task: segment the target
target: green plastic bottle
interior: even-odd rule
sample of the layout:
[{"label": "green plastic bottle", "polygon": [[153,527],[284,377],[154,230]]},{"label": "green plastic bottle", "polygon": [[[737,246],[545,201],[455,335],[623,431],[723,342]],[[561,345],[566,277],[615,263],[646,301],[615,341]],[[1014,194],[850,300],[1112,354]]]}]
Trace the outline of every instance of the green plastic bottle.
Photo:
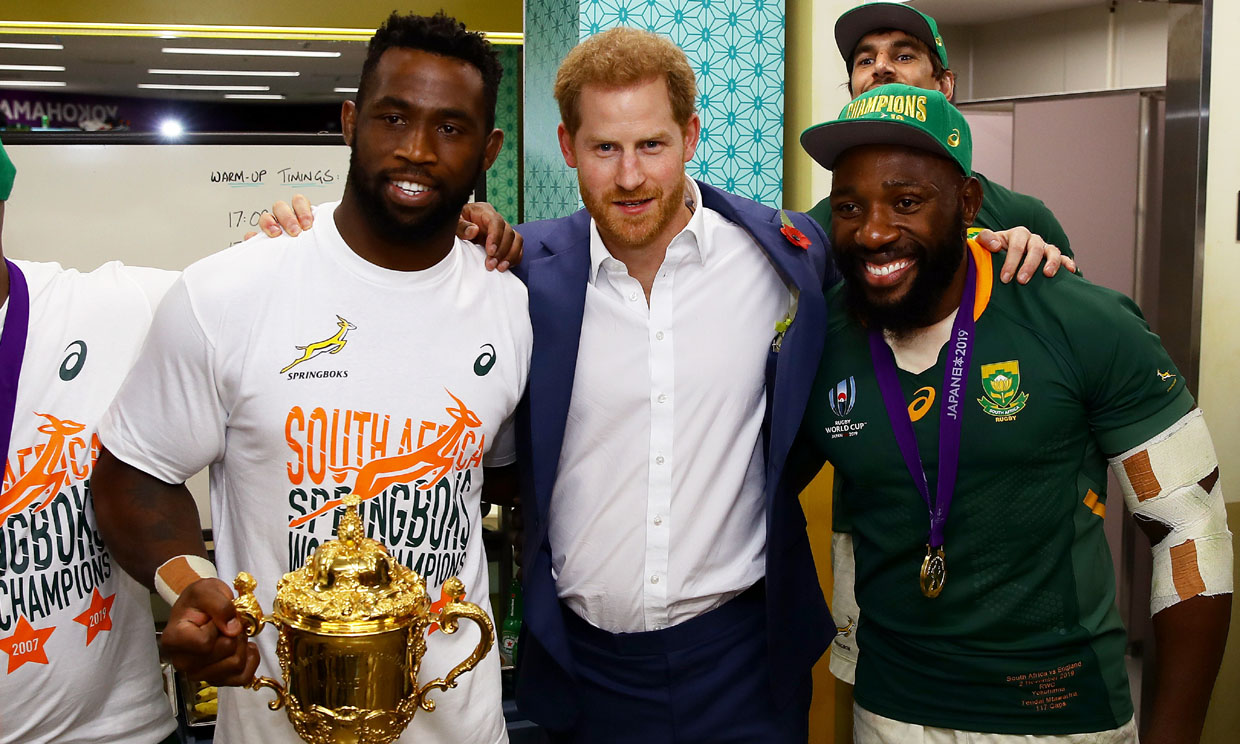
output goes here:
[{"label": "green plastic bottle", "polygon": [[500,638],[500,652],[502,664],[507,666],[516,664],[518,651],[518,643],[522,625],[522,593],[519,581],[514,578],[510,585],[510,593],[507,612],[501,627]]}]

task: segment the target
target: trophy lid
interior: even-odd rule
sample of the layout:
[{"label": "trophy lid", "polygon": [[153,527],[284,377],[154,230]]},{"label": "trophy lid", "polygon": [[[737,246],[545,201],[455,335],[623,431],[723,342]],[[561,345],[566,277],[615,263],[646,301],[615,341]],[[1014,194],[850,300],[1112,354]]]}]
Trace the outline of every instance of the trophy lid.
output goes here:
[{"label": "trophy lid", "polygon": [[428,613],[430,604],[423,577],[394,560],[381,542],[366,537],[359,508],[360,498],[350,492],[343,499],[346,510],[339,523],[335,538],[320,545],[302,568],[286,574],[278,583],[274,610],[281,620],[305,630],[332,635],[358,635],[380,632],[410,625],[415,619]]}]

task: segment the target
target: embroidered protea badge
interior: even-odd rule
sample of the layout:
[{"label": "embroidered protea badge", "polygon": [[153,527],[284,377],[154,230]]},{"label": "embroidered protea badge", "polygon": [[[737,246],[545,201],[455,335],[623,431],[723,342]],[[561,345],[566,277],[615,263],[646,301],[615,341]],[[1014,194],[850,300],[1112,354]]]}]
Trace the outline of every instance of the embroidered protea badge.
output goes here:
[{"label": "embroidered protea badge", "polygon": [[811,245],[811,241],[805,234],[795,227],[785,212],[782,210],[779,212],[782,225],[780,232],[793,244],[802,249],[807,249]]}]

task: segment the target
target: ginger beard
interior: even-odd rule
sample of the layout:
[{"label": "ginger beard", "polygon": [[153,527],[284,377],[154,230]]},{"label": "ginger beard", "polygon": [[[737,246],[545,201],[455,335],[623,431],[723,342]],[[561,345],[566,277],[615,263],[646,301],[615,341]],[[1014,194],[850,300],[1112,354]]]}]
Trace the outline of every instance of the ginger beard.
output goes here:
[{"label": "ginger beard", "polygon": [[[617,188],[608,189],[604,194],[597,194],[589,190],[578,168],[579,191],[587,210],[594,219],[600,234],[605,243],[613,243],[626,248],[641,248],[647,245],[673,221],[685,202],[685,183],[683,178],[677,180],[671,192],[667,194],[657,186],[647,186],[639,191],[627,192]],[[650,207],[636,215],[626,214],[618,203],[632,203],[652,200]]]}]

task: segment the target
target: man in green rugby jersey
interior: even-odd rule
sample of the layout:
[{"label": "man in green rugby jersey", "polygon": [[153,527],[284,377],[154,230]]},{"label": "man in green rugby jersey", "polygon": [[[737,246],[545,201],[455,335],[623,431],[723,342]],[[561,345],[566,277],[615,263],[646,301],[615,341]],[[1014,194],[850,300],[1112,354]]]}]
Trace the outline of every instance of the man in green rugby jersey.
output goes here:
[{"label": "man in green rugby jersey", "polygon": [[[849,75],[849,94],[856,97],[880,85],[899,83],[942,92],[950,102],[954,99],[956,77],[948,62],[948,56],[935,19],[905,4],[890,2],[873,2],[861,5],[841,15],[835,26],[836,41]],[[974,223],[975,227],[998,231],[1023,227],[1058,248],[1067,257],[1073,256],[1066,233],[1050,209],[1041,200],[1013,191],[974,171],[985,198]],[[829,234],[831,222],[829,199],[823,199],[808,212]],[[1026,267],[1020,270],[1022,279],[1034,273]],[[1009,280],[1014,264],[1005,275]]]},{"label": "man in green rugby jersey", "polygon": [[855,732],[857,742],[1008,742],[1012,736],[1038,736],[1037,741],[1103,744],[1135,741],[1136,728],[1124,660],[1126,635],[1115,608],[1113,570],[1103,531],[1108,463],[1118,477],[1126,502],[1153,543],[1154,573],[1151,605],[1157,639],[1157,679],[1150,724],[1141,742],[1197,742],[1224,646],[1230,609],[1232,551],[1210,434],[1177,370],[1131,300],[1070,274],[1036,278],[1022,290],[998,281],[998,263],[965,236],[982,204],[982,187],[972,174],[969,126],[941,92],[890,84],[864,93],[842,111],[839,119],[807,130],[800,141],[810,155],[833,172],[831,240],[844,281],[829,291],[826,346],[799,442],[797,458],[807,475],[827,458],[836,467],[835,529],[853,540],[857,641]]}]

